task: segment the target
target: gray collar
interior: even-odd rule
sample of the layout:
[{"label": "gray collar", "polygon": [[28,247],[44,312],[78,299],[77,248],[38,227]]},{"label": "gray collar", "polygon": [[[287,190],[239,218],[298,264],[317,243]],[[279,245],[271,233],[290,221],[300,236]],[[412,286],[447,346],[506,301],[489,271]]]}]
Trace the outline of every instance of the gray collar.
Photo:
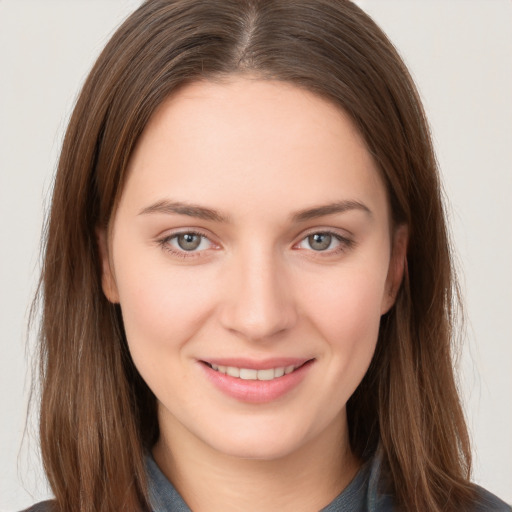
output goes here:
[{"label": "gray collar", "polygon": [[[378,486],[380,478],[380,457],[376,455],[364,463],[362,467],[350,483],[327,507],[323,508],[321,512],[386,512],[392,510],[392,502],[390,496],[383,496],[378,493]],[[146,454],[146,467],[148,478],[150,498],[153,512],[191,512],[189,508],[175,488],[163,474],[151,454]]]}]

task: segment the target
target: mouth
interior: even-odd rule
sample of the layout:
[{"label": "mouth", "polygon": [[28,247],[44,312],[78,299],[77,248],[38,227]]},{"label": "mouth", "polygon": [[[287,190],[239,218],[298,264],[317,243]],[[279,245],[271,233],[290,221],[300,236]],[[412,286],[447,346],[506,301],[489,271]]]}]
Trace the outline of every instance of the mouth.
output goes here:
[{"label": "mouth", "polygon": [[204,374],[214,387],[229,397],[241,402],[259,404],[271,402],[278,399],[282,399],[298,387],[308,374],[316,359],[292,358],[275,358],[271,360],[259,361],[236,358],[205,361],[199,361],[204,370]]},{"label": "mouth", "polygon": [[262,369],[247,368],[232,366],[218,365],[206,362],[203,363],[213,370],[225,375],[243,380],[262,381],[271,381],[292,373],[312,360],[309,360],[301,364],[295,365],[280,366],[272,368]]}]

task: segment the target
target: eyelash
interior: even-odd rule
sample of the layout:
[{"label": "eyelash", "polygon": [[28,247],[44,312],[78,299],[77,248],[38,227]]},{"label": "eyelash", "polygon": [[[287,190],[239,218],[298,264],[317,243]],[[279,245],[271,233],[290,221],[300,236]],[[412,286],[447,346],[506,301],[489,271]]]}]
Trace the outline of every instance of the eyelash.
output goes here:
[{"label": "eyelash", "polygon": [[212,245],[213,243],[205,234],[198,231],[190,230],[185,230],[187,231],[182,231],[171,234],[162,238],[157,241],[164,251],[171,253],[174,256],[184,259],[197,257],[203,251],[195,251],[177,250],[170,244],[171,240],[176,239],[180,236],[187,235],[193,235],[208,240]]},{"label": "eyelash", "polygon": [[[354,241],[349,238],[342,236],[338,233],[328,229],[326,230],[316,230],[305,234],[298,243],[294,244],[294,248],[301,244],[313,235],[325,235],[330,236],[340,243],[335,249],[315,251],[314,249],[297,249],[300,250],[307,250],[317,256],[323,257],[336,255],[346,251],[354,246]],[[174,233],[157,240],[158,245],[165,251],[176,257],[183,259],[199,257],[204,250],[200,251],[192,250],[193,251],[179,250],[175,249],[170,242],[180,236],[187,235],[199,236],[203,240],[207,240],[213,245],[215,245],[204,233],[192,230],[187,230]]]},{"label": "eyelash", "polygon": [[324,230],[318,230],[318,229],[305,234],[301,239],[295,246],[301,244],[305,241],[310,237],[314,235],[326,235],[331,237],[337,241],[339,245],[333,249],[324,250],[316,251],[312,248],[308,249],[303,249],[310,251],[316,256],[324,257],[336,255],[340,254],[344,252],[353,247],[355,243],[352,239],[345,237],[334,231],[328,229]]}]

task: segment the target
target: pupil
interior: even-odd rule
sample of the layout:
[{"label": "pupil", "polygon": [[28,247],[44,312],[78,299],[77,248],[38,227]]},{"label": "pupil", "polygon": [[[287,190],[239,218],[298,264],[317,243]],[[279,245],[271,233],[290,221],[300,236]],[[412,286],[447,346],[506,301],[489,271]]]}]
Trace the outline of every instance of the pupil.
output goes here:
[{"label": "pupil", "polygon": [[194,250],[199,246],[201,241],[201,237],[197,235],[190,233],[186,233],[188,234],[179,235],[177,240],[179,245],[181,249],[188,251]]},{"label": "pupil", "polygon": [[309,236],[308,239],[310,246],[315,250],[319,251],[327,249],[331,245],[332,236],[328,234],[324,233],[318,233]]}]

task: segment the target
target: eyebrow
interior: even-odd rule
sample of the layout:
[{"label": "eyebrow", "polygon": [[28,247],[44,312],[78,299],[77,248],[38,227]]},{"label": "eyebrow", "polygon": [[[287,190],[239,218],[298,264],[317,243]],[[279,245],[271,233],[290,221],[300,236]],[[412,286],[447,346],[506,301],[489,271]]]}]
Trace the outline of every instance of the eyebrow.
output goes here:
[{"label": "eyebrow", "polygon": [[353,210],[359,210],[365,212],[371,217],[373,217],[372,211],[363,203],[355,200],[345,200],[302,210],[301,210],[292,215],[292,220],[295,222],[302,222],[333,214],[342,213]]},{"label": "eyebrow", "polygon": [[229,221],[228,217],[215,210],[202,206],[181,202],[176,202],[165,200],[161,200],[147,207],[140,211],[139,215],[158,213],[169,214],[178,214],[211,221],[225,223]]},{"label": "eyebrow", "polygon": [[[178,214],[211,221],[223,223],[229,222],[229,217],[213,209],[194,204],[164,200],[160,200],[145,208],[140,211],[139,215],[159,213],[164,214]],[[292,221],[296,223],[303,222],[325,216],[355,210],[360,210],[373,217],[371,210],[363,203],[353,200],[345,200],[306,209],[300,210],[292,215]]]}]

